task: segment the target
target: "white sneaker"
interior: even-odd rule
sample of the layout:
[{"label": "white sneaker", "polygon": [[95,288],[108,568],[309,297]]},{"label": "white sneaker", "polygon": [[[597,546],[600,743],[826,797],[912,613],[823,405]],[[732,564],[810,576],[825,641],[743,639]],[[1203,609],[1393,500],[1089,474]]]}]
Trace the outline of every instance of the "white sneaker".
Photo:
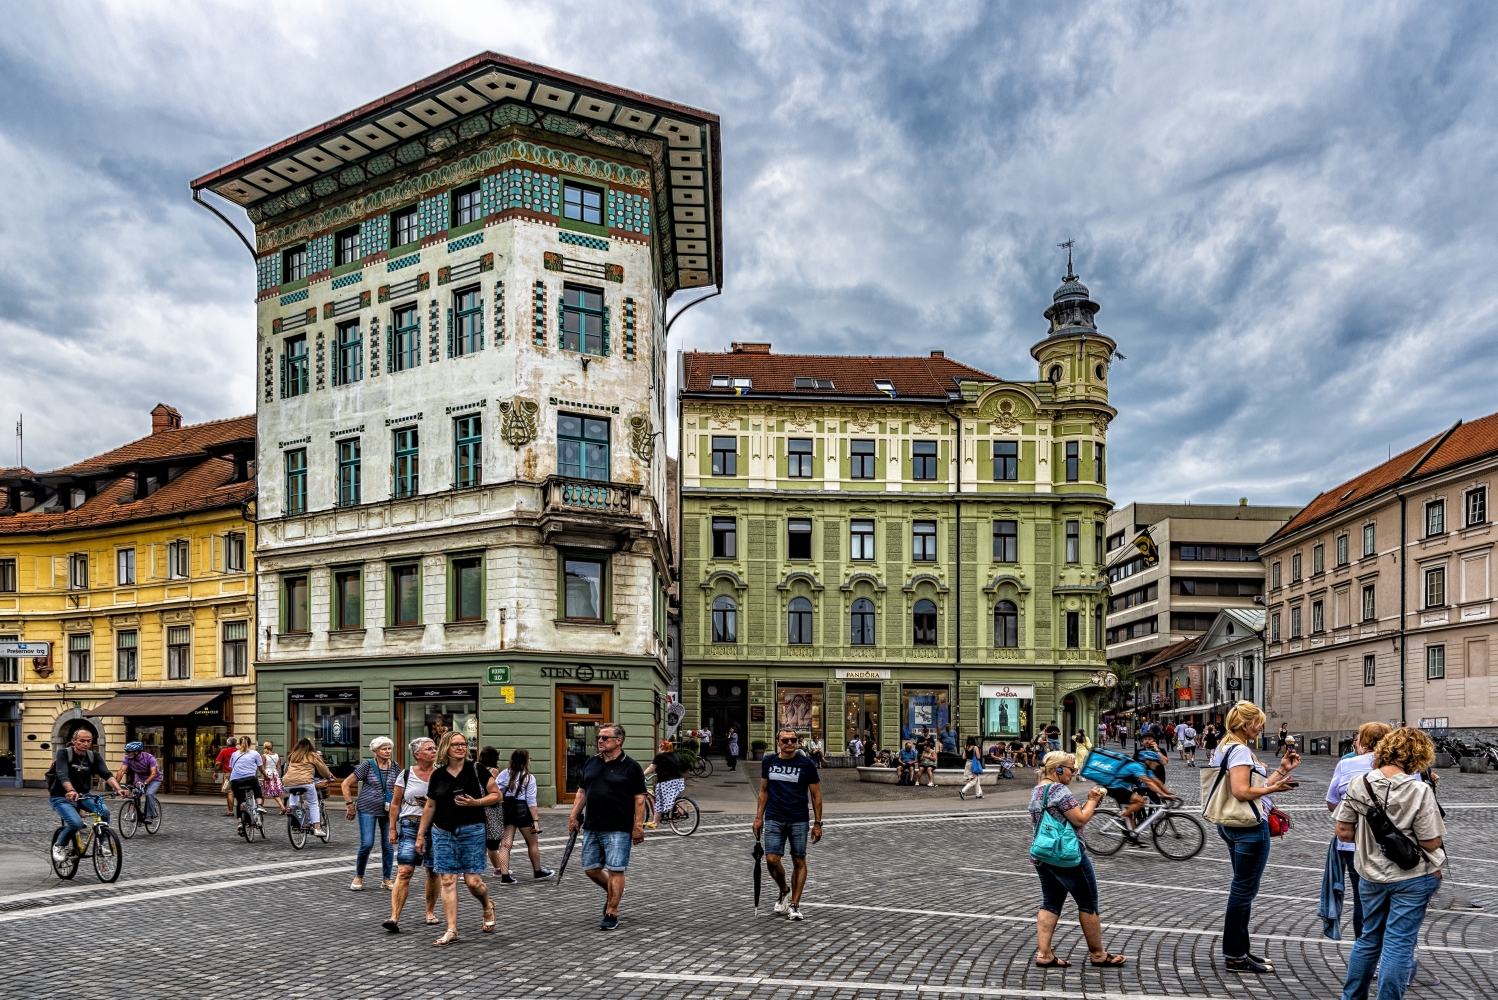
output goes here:
[{"label": "white sneaker", "polygon": [[788,891],[780,894],[773,908],[774,915],[786,915],[788,911]]},{"label": "white sneaker", "polygon": [[65,863],[68,859],[68,852],[66,847],[58,845],[54,845],[52,849],[52,857],[55,862],[60,863]]},{"label": "white sneaker", "polygon": [[803,918],[799,905],[791,904],[788,908],[788,919],[792,921],[801,921]]}]

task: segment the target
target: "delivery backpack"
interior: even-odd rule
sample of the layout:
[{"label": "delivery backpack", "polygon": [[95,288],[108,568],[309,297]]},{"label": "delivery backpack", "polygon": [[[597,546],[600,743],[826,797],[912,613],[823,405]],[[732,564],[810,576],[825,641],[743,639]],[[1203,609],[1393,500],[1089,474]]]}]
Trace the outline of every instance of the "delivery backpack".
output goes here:
[{"label": "delivery backpack", "polygon": [[1101,747],[1094,747],[1087,755],[1079,776],[1100,785],[1111,786],[1118,782],[1118,773],[1124,765],[1133,762],[1130,758],[1121,753]]}]

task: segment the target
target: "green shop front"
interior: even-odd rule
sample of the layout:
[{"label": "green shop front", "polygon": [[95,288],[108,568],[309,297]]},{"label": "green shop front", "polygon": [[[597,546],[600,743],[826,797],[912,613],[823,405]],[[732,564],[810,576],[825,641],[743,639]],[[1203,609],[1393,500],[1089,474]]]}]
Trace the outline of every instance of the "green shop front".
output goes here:
[{"label": "green shop front", "polygon": [[273,741],[282,753],[303,738],[311,740],[340,780],[369,755],[368,742],[381,734],[394,739],[396,762],[406,765],[408,741],[423,735],[438,739],[452,730],[464,734],[474,754],[487,745],[499,749],[503,763],[516,748],[529,750],[541,805],[572,801],[584,761],[597,751],[597,727],[607,722],[620,722],[629,733],[625,749],[638,759],[649,757],[663,730],[667,683],[662,667],[649,658],[593,658],[586,661],[523,654],[267,664],[257,667],[257,739]]}]

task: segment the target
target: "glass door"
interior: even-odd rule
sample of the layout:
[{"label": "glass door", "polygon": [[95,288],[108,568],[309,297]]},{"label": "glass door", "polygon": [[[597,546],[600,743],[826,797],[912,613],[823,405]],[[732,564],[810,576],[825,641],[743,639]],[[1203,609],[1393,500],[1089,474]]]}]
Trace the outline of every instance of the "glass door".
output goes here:
[{"label": "glass door", "polygon": [[18,774],[17,759],[15,749],[17,724],[12,721],[0,721],[0,784],[14,784],[14,780]]},{"label": "glass door", "polygon": [[193,729],[192,782],[201,791],[211,790],[214,786],[214,762],[217,755],[229,741],[228,726],[200,726]]},{"label": "glass door", "polygon": [[[192,742],[190,738],[191,728],[184,726],[171,727],[172,738],[167,757],[167,790],[175,793],[190,794],[192,782]],[[215,756],[221,747],[215,747],[213,751]],[[210,770],[209,783],[212,779]]]},{"label": "glass door", "polygon": [[850,742],[856,735],[866,743],[871,740],[877,741],[879,737],[880,711],[880,694],[877,687],[865,688],[849,684],[845,693],[845,737]]},{"label": "glass door", "polygon": [[588,758],[597,753],[597,731],[599,726],[611,719],[612,688],[557,687],[558,774],[557,779],[558,799],[562,802],[572,802],[581,783],[582,770]]}]

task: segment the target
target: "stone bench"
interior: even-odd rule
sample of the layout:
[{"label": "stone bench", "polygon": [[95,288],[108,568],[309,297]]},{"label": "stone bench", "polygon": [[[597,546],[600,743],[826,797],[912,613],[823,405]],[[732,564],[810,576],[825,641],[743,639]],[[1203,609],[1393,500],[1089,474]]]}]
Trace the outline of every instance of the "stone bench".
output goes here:
[{"label": "stone bench", "polygon": [[[870,767],[858,766],[858,778],[862,782],[897,784],[899,775],[897,768]],[[937,786],[962,786],[968,779],[965,769],[938,769],[934,771]],[[999,770],[995,767],[985,770],[980,779],[981,786],[995,786],[999,780]]]}]

